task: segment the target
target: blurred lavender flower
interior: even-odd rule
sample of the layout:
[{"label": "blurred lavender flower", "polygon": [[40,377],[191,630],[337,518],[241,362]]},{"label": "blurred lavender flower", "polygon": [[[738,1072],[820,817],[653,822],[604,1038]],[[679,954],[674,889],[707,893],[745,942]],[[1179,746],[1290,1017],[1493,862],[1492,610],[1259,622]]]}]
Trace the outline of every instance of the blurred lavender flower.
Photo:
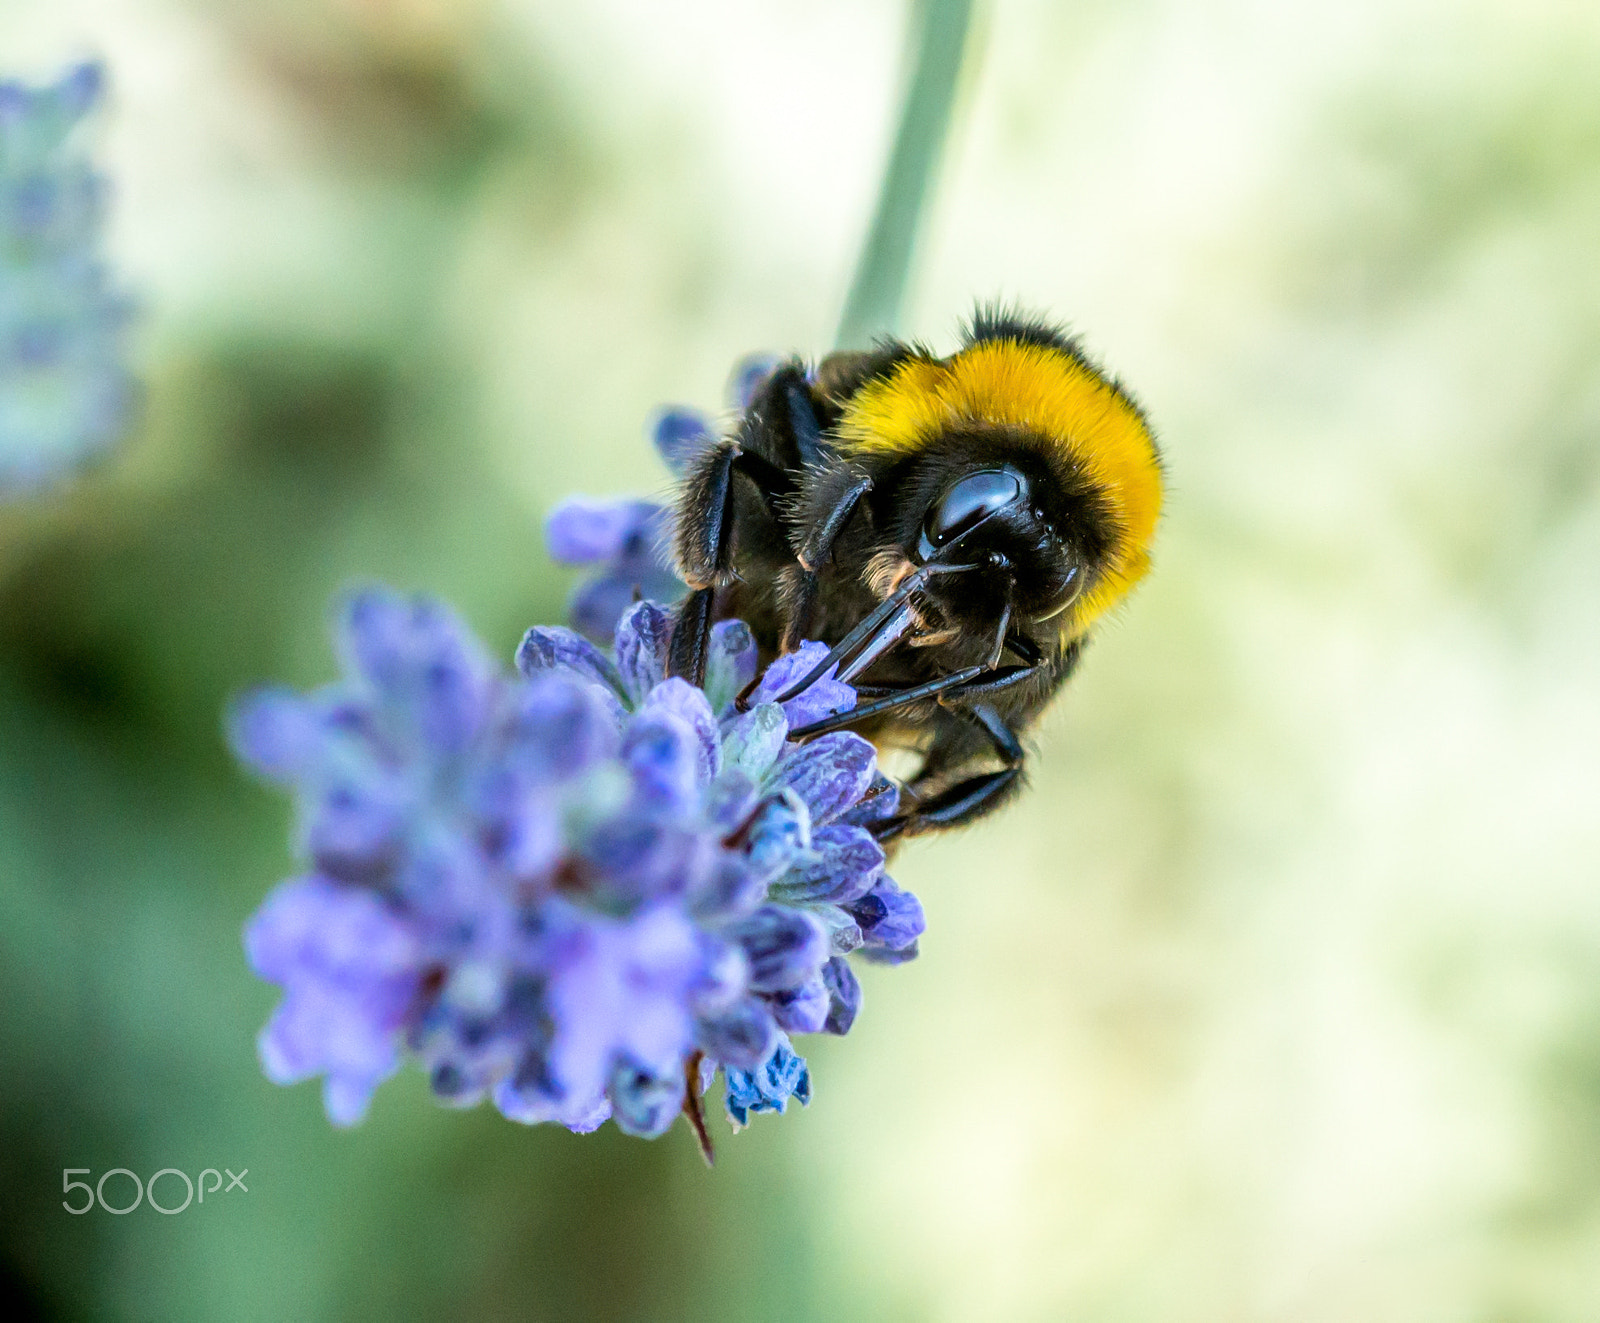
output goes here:
[{"label": "blurred lavender flower", "polygon": [[783,1111],[789,1098],[798,1098],[803,1105],[809,1101],[810,1091],[809,1073],[805,1061],[794,1053],[787,1040],[783,1040],[761,1066],[751,1071],[732,1069],[725,1072],[727,1079],[726,1107],[736,1127],[747,1124],[749,1112]]},{"label": "blurred lavender flower", "polygon": [[651,440],[661,458],[674,475],[681,477],[699,453],[714,442],[716,434],[714,422],[708,415],[690,406],[667,406],[657,412],[650,426]]},{"label": "blurred lavender flower", "polygon": [[639,499],[575,496],[562,501],[547,518],[546,539],[552,558],[564,565],[599,565],[600,573],[577,584],[568,600],[568,618],[584,636],[598,643],[608,642],[627,607],[641,598],[670,602],[680,596],[686,587],[674,572],[670,556],[670,513],[665,506]]},{"label": "blurred lavender flower", "polygon": [[295,792],[304,875],[280,885],[246,926],[245,945],[255,971],[285,991],[259,1042],[264,1071],[281,1084],[323,1074],[326,1111],[340,1125],[360,1120],[375,1089],[409,1053],[425,1067],[439,1099],[463,1106],[487,1097],[511,1119],[591,1130],[609,1117],[630,1134],[659,1135],[721,1066],[730,1118],[809,1098],[809,1074],[789,1035],[849,1031],[861,999],[846,954],[893,961],[910,957],[922,927],[921,907],[883,874],[884,856],[867,826],[894,811],[896,795],[863,738],[839,731],[799,745],[788,730],[854,704],[854,690],[829,678],[782,706],[770,700],[823,654],[813,643],[771,666],[741,713],[732,700],[756,679],[757,645],[740,621],[715,627],[704,690],[665,675],[671,615],[649,600],[627,608],[609,655],[566,628],[532,628],[517,651],[517,676],[502,674],[447,607],[370,590],[349,600],[338,626],[344,679],[306,695],[261,689],[234,707],[229,728],[236,752],[259,773]]},{"label": "blurred lavender flower", "polygon": [[[574,496],[559,503],[547,520],[546,539],[553,560],[566,565],[599,567],[599,573],[578,583],[568,600],[568,616],[575,628],[594,643],[609,643],[624,612],[637,599],[671,602],[687,591],[670,558],[671,512],[666,506],[639,498]],[[651,440],[673,475],[682,475],[698,453],[716,439],[715,423],[707,414],[688,406],[670,406],[658,412],[650,427]],[[731,407],[742,412],[780,360],[771,354],[753,354],[739,360],[730,379],[728,391]]]},{"label": "blurred lavender flower", "polygon": [[135,386],[120,357],[130,307],[114,290],[96,253],[105,207],[106,185],[73,142],[74,130],[102,98],[104,71],[93,63],[76,66],[53,85],[35,89],[16,81],[0,81],[0,498],[37,489],[114,443],[127,427]]}]

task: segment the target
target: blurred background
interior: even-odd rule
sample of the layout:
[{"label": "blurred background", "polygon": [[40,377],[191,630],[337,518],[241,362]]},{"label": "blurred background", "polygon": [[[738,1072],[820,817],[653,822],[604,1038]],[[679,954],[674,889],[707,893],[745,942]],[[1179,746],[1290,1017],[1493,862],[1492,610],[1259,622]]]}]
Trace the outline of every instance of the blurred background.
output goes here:
[{"label": "blurred background", "polygon": [[[5,0],[2,72],[45,81],[78,56],[103,56],[112,80],[96,153],[114,184],[109,253],[140,305],[141,420],[121,452],[64,488],[0,509],[0,1222],[6,1290],[35,1316],[106,1319],[879,1319],[1353,1323],[1600,1318],[1600,98],[1600,9],[1555,1],[1000,0],[980,9],[904,326],[943,352],[975,297],[1010,296],[1068,320],[1145,401],[1168,451],[1172,487],[1153,578],[1101,639],[1039,734],[1032,792],[998,820],[904,850],[894,872],[925,901],[930,930],[913,965],[865,972],[867,1007],[848,1041],[811,1041],[814,1103],[728,1139],[707,1173],[682,1127],[655,1144],[437,1109],[414,1072],[385,1085],[362,1128],[335,1133],[311,1084],[284,1091],[261,1078],[252,1043],[277,994],[246,971],[239,928],[289,863],[286,804],[235,769],[219,736],[223,702],[251,681],[329,678],[326,603],[353,578],[444,594],[507,656],[525,625],[559,620],[570,577],[544,556],[541,517],[563,494],[666,490],[644,426],[662,402],[718,407],[729,367],[746,350],[826,350],[873,203],[905,74],[900,0],[540,3],[536,0]],[[62,1212],[61,1170],[249,1168],[248,1187],[173,1216]]]}]

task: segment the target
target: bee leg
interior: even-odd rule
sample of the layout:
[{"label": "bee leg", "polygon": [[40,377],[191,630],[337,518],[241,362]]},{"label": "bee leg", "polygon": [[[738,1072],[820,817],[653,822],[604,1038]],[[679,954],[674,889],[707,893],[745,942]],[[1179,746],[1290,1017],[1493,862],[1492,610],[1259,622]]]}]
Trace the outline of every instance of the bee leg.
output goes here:
[{"label": "bee leg", "polygon": [[781,598],[784,623],[779,642],[779,653],[795,652],[811,632],[813,618],[819,594],[819,578],[815,572],[796,562],[783,572]]},{"label": "bee leg", "polygon": [[1082,640],[1074,640],[1055,663],[1046,663],[1039,647],[1024,635],[1011,631],[1006,636],[1006,647],[1032,663],[994,669],[965,684],[946,691],[937,701],[978,728],[987,738],[1003,765],[999,771],[971,776],[928,796],[921,793],[941,768],[927,771],[907,789],[916,807],[874,828],[879,839],[969,823],[999,807],[1020,787],[1025,751],[1009,725],[985,699],[1047,673],[1058,684],[1073,672],[1082,654]]},{"label": "bee leg", "polygon": [[847,681],[900,640],[914,626],[914,619],[905,603],[911,595],[920,590],[931,575],[968,572],[982,567],[974,564],[926,564],[907,576],[896,589],[865,617],[804,676],[790,686],[773,701],[786,702],[802,693],[834,667],[841,667],[837,678]]},{"label": "bee leg", "polygon": [[874,700],[790,731],[790,739],[800,739],[828,732],[889,711],[932,698],[960,688],[984,673],[983,668],[974,666],[923,684],[895,690]]},{"label": "bee leg", "polygon": [[832,554],[836,541],[860,502],[873,489],[873,480],[867,476],[861,476],[841,492],[833,505],[813,527],[797,552],[797,559],[808,571],[813,571]]},{"label": "bee leg", "polygon": [[704,687],[707,653],[716,590],[713,586],[692,591],[679,607],[669,646],[668,676],[682,677],[697,687]]},{"label": "bee leg", "polygon": [[822,441],[822,432],[803,373],[794,370],[785,386],[785,395],[789,413],[791,431],[801,463],[808,467],[822,462],[825,454]]},{"label": "bee leg", "polygon": [[[1042,667],[1035,665],[1012,665],[983,671],[979,676],[942,696],[941,703],[952,707],[958,702],[965,699],[982,698],[1013,687],[1041,673]],[[966,715],[971,715],[958,707]]]},{"label": "bee leg", "polygon": [[752,482],[775,518],[775,502],[789,490],[789,480],[782,470],[761,456],[741,449],[734,441],[724,441],[703,456],[687,476],[682,494],[676,545],[677,558],[684,576],[694,588],[678,613],[669,652],[669,674],[685,678],[697,686],[704,684],[706,657],[716,589],[732,581],[732,535],[735,506],[734,474],[742,473]]},{"label": "bee leg", "polygon": [[[1031,666],[1037,666],[1043,661],[1044,653],[1038,644],[1019,630],[1011,629],[1005,635],[1003,646]],[[1071,646],[1075,648],[1081,646],[1075,643]]]},{"label": "bee leg", "polygon": [[1025,752],[1013,731],[991,706],[981,703],[952,709],[972,722],[987,736],[1004,765],[999,771],[969,777],[929,797],[919,796],[915,783],[909,788],[916,803],[911,811],[885,823],[879,839],[969,823],[1000,806],[1020,784]]},{"label": "bee leg", "polygon": [[[840,493],[832,506],[812,528],[796,554],[796,564],[790,571],[786,620],[780,646],[784,652],[794,651],[807,634],[818,591],[817,568],[832,556],[837,539],[873,485],[871,477],[861,476]],[[797,440],[801,432],[797,426]]]}]

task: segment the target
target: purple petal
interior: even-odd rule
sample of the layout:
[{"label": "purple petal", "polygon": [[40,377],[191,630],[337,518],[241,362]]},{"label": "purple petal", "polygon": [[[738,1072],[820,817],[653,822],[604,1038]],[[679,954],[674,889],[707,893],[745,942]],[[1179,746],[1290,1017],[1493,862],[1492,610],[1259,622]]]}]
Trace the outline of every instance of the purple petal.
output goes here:
[{"label": "purple petal", "polygon": [[641,601],[629,608],[617,626],[614,648],[617,668],[627,692],[637,703],[666,678],[667,656],[673,622],[671,614],[655,602]]},{"label": "purple petal", "polygon": [[[791,726],[796,728],[856,706],[856,695],[853,687],[835,679],[837,667],[831,667],[800,694],[784,703],[784,710]],[[762,701],[772,699],[809,674],[828,654],[827,644],[806,640],[795,651],[779,657],[769,669],[754,697]]]},{"label": "purple petal", "polygon": [[859,1011],[862,995],[860,984],[846,959],[835,955],[824,965],[821,976],[829,995],[829,1007],[822,1031],[841,1036],[849,1032]]},{"label": "purple petal", "polygon": [[441,640],[441,650],[430,659],[419,677],[418,722],[422,735],[433,748],[446,753],[458,753],[466,749],[481,731],[492,707],[494,669],[476,646],[456,648],[454,640]]},{"label": "purple petal", "polygon": [[854,687],[831,678],[831,672],[794,698],[782,705],[791,728],[798,729],[833,715],[856,707],[857,697]]},{"label": "purple petal", "polygon": [[673,602],[682,596],[686,586],[671,569],[639,558],[626,558],[613,564],[606,574],[575,586],[568,600],[568,617],[574,627],[587,638],[608,646],[612,643],[619,621],[636,600],[645,599],[660,602]]},{"label": "purple petal", "polygon": [[758,648],[751,632],[743,621],[727,619],[713,626],[708,644],[705,691],[713,711],[720,715],[755,677],[758,665]]},{"label": "purple petal", "polygon": [[313,877],[289,882],[278,888],[245,927],[245,946],[252,966],[260,976],[285,987],[285,996],[258,1040],[263,1070],[276,1083],[291,1083],[323,1072],[329,1076],[326,1104],[336,1125],[358,1121],[374,1087],[397,1068],[401,1031],[417,990],[418,950],[409,928],[373,895]]},{"label": "purple petal", "polygon": [[736,767],[752,778],[759,779],[766,776],[783,750],[789,728],[781,708],[776,703],[763,703],[728,721],[722,740],[724,764]]},{"label": "purple petal", "polygon": [[760,800],[760,790],[752,779],[736,767],[725,767],[708,790],[703,809],[707,821],[721,836],[730,836],[747,823]]},{"label": "purple petal", "polygon": [[[393,893],[403,903],[408,920],[428,943],[430,954],[448,953],[450,960],[460,962],[478,955],[494,963],[517,943],[517,915],[503,877],[477,841],[461,833],[435,825],[416,832],[401,865],[393,872]],[[504,988],[503,976],[491,984],[489,995],[498,1000]]]},{"label": "purple petal", "polygon": [[867,946],[897,951],[909,948],[926,929],[925,917],[919,901],[912,893],[903,890],[890,878],[884,875],[867,894],[845,907],[858,920]]},{"label": "purple petal", "polygon": [[864,945],[859,951],[860,957],[870,963],[878,965],[895,966],[906,963],[919,955],[918,943],[914,941],[905,947],[894,949],[883,947]]},{"label": "purple petal", "polygon": [[670,714],[694,733],[699,755],[698,789],[709,784],[721,769],[721,743],[712,710],[705,694],[681,678],[672,677],[656,686],[646,697],[639,710],[640,718],[660,711]]},{"label": "purple petal", "polygon": [[808,902],[844,905],[866,894],[882,874],[885,858],[882,848],[865,829],[835,823],[813,832],[811,852],[800,858],[773,886],[774,897],[791,903]]},{"label": "purple petal", "polygon": [[614,1067],[608,1093],[612,1106],[612,1117],[619,1128],[628,1134],[653,1139],[665,1132],[675,1121],[683,1105],[685,1081],[681,1070],[664,1076],[642,1068],[631,1061],[622,1061]]},{"label": "purple petal", "polygon": [[[808,641],[802,643],[798,650],[780,655],[769,665],[748,700],[750,705],[774,701],[777,696],[808,673],[828,652],[828,646],[823,643]],[[835,669],[830,667],[829,675]]]},{"label": "purple petal", "polygon": [[757,1067],[770,1055],[776,1043],[777,1029],[770,1010],[760,998],[746,997],[716,1016],[701,1018],[696,1024],[696,1044],[711,1058],[727,1066],[749,1070]]},{"label": "purple petal", "polygon": [[236,755],[261,776],[286,784],[302,778],[310,772],[327,744],[322,714],[313,702],[280,687],[262,687],[243,696],[233,704],[226,720],[230,744]]},{"label": "purple petal", "polygon": [[637,805],[684,815],[697,805],[703,787],[709,780],[705,767],[705,753],[694,729],[674,712],[660,708],[641,712],[629,722],[623,741],[623,756],[632,777]]},{"label": "purple petal", "polygon": [[385,979],[407,973],[417,960],[417,946],[409,927],[373,894],[313,876],[289,881],[276,888],[245,926],[244,939],[248,960],[259,977],[283,985],[303,975],[358,980]]},{"label": "purple petal", "polygon": [[609,645],[622,616],[635,601],[650,594],[631,576],[606,574],[576,584],[568,596],[566,616],[573,628],[586,638],[600,644]]},{"label": "purple petal", "polygon": [[568,781],[599,762],[615,756],[622,744],[617,719],[619,710],[614,692],[586,681],[572,672],[546,671],[516,691],[503,714],[499,731],[497,770],[515,775],[521,782],[544,785]]},{"label": "purple petal", "polygon": [[627,920],[574,914],[546,992],[554,1033],[548,1057],[551,1073],[567,1095],[591,1096],[609,1085],[613,1062],[627,1057],[642,1070],[665,1077],[678,1070],[693,1041],[693,1026],[687,1006],[688,995],[702,975],[704,952],[692,925],[682,913],[669,905],[647,910]]},{"label": "purple petal", "polygon": [[546,795],[533,795],[492,825],[498,832],[492,843],[494,857],[508,878],[520,883],[545,883],[560,862],[564,849],[560,806],[551,802]]},{"label": "purple petal", "polygon": [[398,1068],[404,1000],[360,989],[308,984],[286,995],[259,1036],[258,1046],[263,1072],[276,1084],[292,1084],[319,1074],[338,1075],[375,1085]]},{"label": "purple petal", "polygon": [[579,565],[613,560],[638,547],[641,539],[653,537],[662,506],[631,498],[602,498],[575,496],[562,501],[549,515],[546,525],[546,542],[553,559],[562,564]]},{"label": "purple petal", "polygon": [[826,734],[791,749],[775,769],[773,779],[798,793],[809,807],[813,824],[819,826],[826,824],[854,805],[871,785],[876,773],[874,748],[869,742],[851,731]]},{"label": "purple petal", "polygon": [[57,90],[63,100],[65,110],[74,117],[80,116],[93,108],[103,94],[106,82],[104,67],[99,61],[86,61],[70,69],[58,85]]},{"label": "purple petal", "polygon": [[719,1015],[746,994],[749,976],[748,963],[742,949],[737,943],[725,940],[702,929],[699,934],[701,948],[700,971],[690,991],[690,1005],[697,1016]]},{"label": "purple petal", "polygon": [[828,936],[821,924],[809,913],[779,905],[766,905],[747,918],[731,926],[728,934],[742,945],[750,966],[750,987],[756,991],[772,992],[791,989],[814,977],[829,957],[830,952]]},{"label": "purple petal", "polygon": [[559,1085],[550,1079],[542,1057],[535,1057],[513,1075],[496,1086],[492,1095],[495,1107],[509,1119],[524,1124],[556,1122],[577,1133],[587,1133],[596,1129],[611,1116],[610,1100],[600,1090],[588,1095],[562,1094]]},{"label": "purple petal", "polygon": [[553,672],[567,672],[599,684],[619,698],[625,697],[624,684],[616,669],[594,644],[567,628],[535,626],[527,631],[517,650],[515,661],[520,674],[531,679]]},{"label": "purple petal", "polygon": [[459,752],[476,736],[487,714],[494,684],[494,668],[484,649],[447,606],[425,597],[406,599],[381,588],[356,592],[345,604],[341,622],[342,652],[350,669],[368,682],[384,701],[402,709],[425,742],[445,752]]},{"label": "purple petal", "polygon": [[347,882],[377,882],[392,867],[414,805],[414,797],[402,783],[373,769],[363,776],[345,776],[326,785],[305,810],[305,849],[322,872]]},{"label": "purple petal", "polygon": [[766,897],[766,887],[763,881],[753,873],[744,861],[735,856],[724,855],[717,860],[704,881],[692,894],[691,902],[695,916],[703,921],[724,920],[744,917],[754,911]]},{"label": "purple petal", "polygon": [[[834,665],[801,693],[782,705],[791,728],[798,728],[855,706],[856,694],[852,687],[833,678],[837,669]],[[828,645],[807,640],[794,651],[778,657],[763,675],[749,701],[752,705],[773,700],[807,675],[829,653]]]},{"label": "purple petal", "polygon": [[795,803],[785,798],[767,802],[752,821],[747,833],[746,859],[751,872],[764,886],[783,873],[809,848],[810,834],[809,814],[803,802]]},{"label": "purple petal", "polygon": [[564,798],[557,788],[618,754],[620,703],[609,689],[554,670],[513,690],[499,720],[492,755],[464,779],[461,799],[477,816],[482,844],[510,876],[523,880],[541,879],[554,865],[565,844],[562,830]]},{"label": "purple petal", "polygon": [[767,995],[766,999],[771,1007],[778,1026],[789,1034],[814,1033],[822,1030],[827,1020],[830,1007],[830,994],[820,974],[796,988]]},{"label": "purple petal", "polygon": [[364,1118],[376,1089],[392,1070],[375,1077],[363,1075],[330,1074],[325,1080],[323,1088],[324,1111],[332,1124],[341,1128],[350,1128],[360,1123]]},{"label": "purple petal", "polygon": [[657,416],[650,429],[653,443],[667,466],[676,474],[681,475],[704,448],[712,444],[715,439],[710,419],[699,411],[686,406],[664,408]]},{"label": "purple petal", "polygon": [[581,856],[587,867],[586,901],[599,907],[631,909],[653,898],[696,893],[712,870],[720,852],[703,833],[626,811],[595,826],[581,844]]}]

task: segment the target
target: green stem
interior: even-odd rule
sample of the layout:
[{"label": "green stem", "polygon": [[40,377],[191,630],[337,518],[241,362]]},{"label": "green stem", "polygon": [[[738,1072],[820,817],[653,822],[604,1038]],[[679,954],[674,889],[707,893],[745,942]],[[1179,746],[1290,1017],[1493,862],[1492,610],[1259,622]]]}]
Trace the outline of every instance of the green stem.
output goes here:
[{"label": "green stem", "polygon": [[971,23],[972,0],[915,0],[911,36],[915,38],[916,58],[902,108],[891,157],[882,183],[870,229],[855,272],[835,342],[838,348],[865,348],[877,337],[897,332],[919,226],[950,123],[952,105]]}]

